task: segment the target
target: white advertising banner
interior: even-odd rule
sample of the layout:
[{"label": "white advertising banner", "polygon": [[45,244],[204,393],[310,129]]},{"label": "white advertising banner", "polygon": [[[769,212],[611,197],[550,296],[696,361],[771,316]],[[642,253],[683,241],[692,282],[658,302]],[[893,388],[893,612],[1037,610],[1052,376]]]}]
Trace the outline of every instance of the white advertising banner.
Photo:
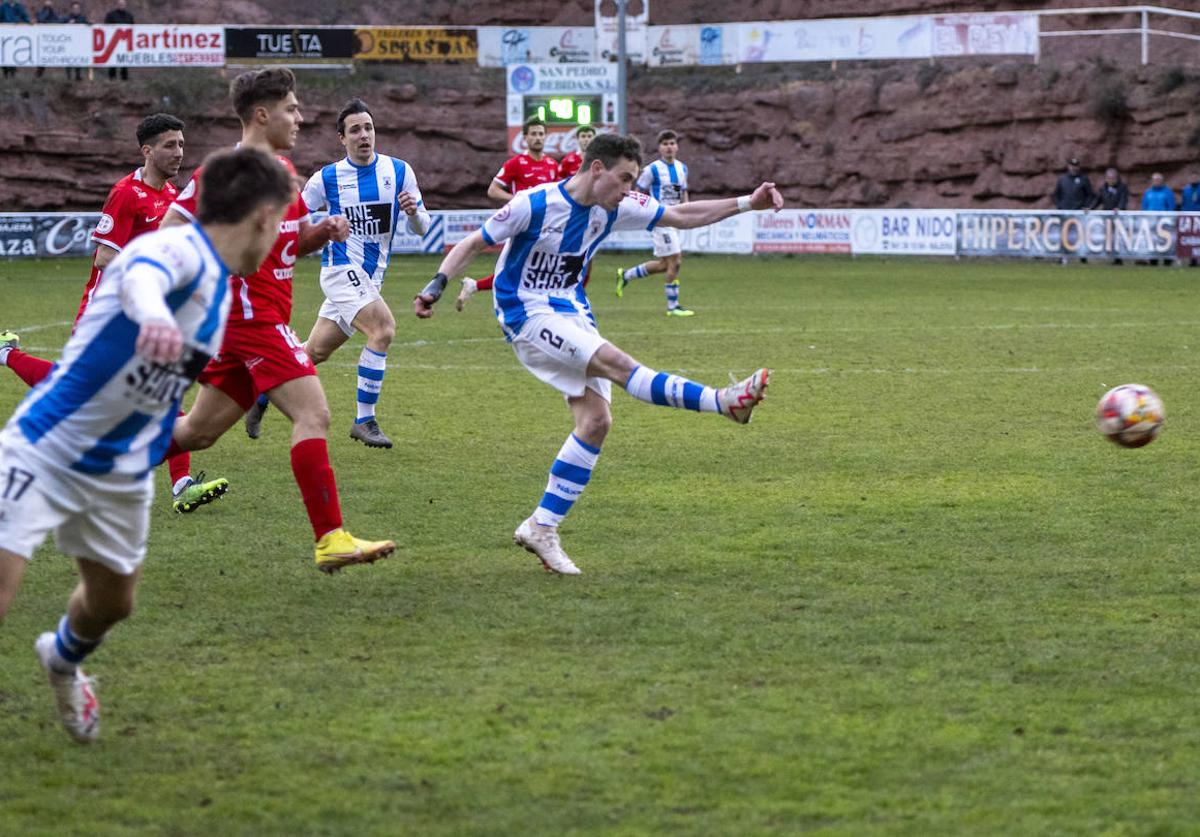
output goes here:
[{"label": "white advertising banner", "polygon": [[[595,0],[596,61],[615,61],[619,53],[618,46],[618,31],[617,4],[611,0]],[[626,13],[626,52],[628,59],[634,63],[642,64],[646,63],[649,10],[649,0],[642,0],[639,14]]]},{"label": "white advertising banner", "polygon": [[757,212],[752,215],[754,223],[753,252],[805,253],[851,253],[851,211],[836,209],[786,209],[777,213],[767,212]]},{"label": "white advertising banner", "polygon": [[92,64],[92,40],[91,27],[84,25],[0,25],[0,66],[19,67],[87,66]]},{"label": "white advertising banner", "polygon": [[225,31],[223,26],[195,25],[161,26],[147,25],[100,25],[92,27],[92,63],[97,66],[149,67],[194,66],[223,66],[225,62]]},{"label": "white advertising banner", "polygon": [[680,25],[676,26],[652,26],[648,28],[647,45],[647,63],[653,67],[697,65],[728,65],[738,63],[737,28],[733,26],[709,25]]},{"label": "white advertising banner", "polygon": [[956,212],[951,210],[852,210],[851,251],[855,254],[952,255],[956,253],[957,231]]},{"label": "white advertising banner", "polygon": [[595,60],[596,30],[590,27],[479,27],[478,32],[478,62],[480,66],[495,67],[527,63],[587,63]]},{"label": "white advertising banner", "polygon": [[1039,19],[1037,15],[1015,13],[1011,14],[972,14],[937,16],[932,19],[932,54],[937,57],[950,56],[995,55],[1037,55],[1039,50]]},{"label": "white advertising banner", "polygon": [[858,18],[757,22],[725,25],[725,29],[736,29],[738,33],[738,62],[782,62],[924,58],[930,56],[932,18],[925,16],[884,18]]}]

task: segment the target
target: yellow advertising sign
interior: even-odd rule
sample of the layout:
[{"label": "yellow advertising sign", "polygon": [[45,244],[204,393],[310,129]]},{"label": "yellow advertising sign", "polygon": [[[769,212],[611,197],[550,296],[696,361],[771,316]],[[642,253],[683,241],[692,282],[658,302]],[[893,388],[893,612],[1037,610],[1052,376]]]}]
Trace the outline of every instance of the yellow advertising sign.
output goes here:
[{"label": "yellow advertising sign", "polygon": [[362,61],[411,62],[441,62],[476,61],[478,54],[477,32],[472,29],[419,28],[381,28],[374,27],[356,29],[357,42],[354,59]]}]

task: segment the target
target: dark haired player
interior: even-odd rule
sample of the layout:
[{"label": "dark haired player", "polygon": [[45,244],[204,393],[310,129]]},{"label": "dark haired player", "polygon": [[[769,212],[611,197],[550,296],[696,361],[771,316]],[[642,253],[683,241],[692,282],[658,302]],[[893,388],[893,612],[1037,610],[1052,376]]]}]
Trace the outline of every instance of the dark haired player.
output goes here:
[{"label": "dark haired player", "polygon": [[[143,165],[117,182],[112,188],[102,209],[101,217],[90,238],[97,243],[89,280],[83,294],[75,320],[77,324],[99,286],[104,269],[122,249],[139,236],[157,229],[167,209],[179,193],[171,180],[178,174],[183,158],[185,124],[173,115],[158,113],[144,118],[137,127],[136,136],[143,158]],[[222,496],[228,489],[228,481],[223,478],[208,481],[202,472],[194,479],[190,476],[190,455],[184,452],[170,458],[167,463],[172,484],[172,506],[176,512],[190,512]],[[12,332],[0,333],[0,365],[7,365],[31,388],[49,375],[53,365],[49,360],[26,354],[19,349],[19,336]]]},{"label": "dark haired player", "polygon": [[79,667],[113,627],[130,615],[145,553],[154,483],[151,473],[168,445],[184,393],[220,345],[230,305],[229,270],[252,270],[270,248],[295,187],[268,155],[245,149],[210,157],[205,181],[213,201],[201,201],[197,224],[155,231],[134,240],[106,266],[106,275],[79,321],[51,375],[27,395],[0,434],[0,623],[4,618],[34,553],[52,530],[58,547],[77,562],[79,580],[55,629],[39,635],[34,648],[55,696],[59,717],[73,739],[92,742],[100,731],[100,708],[92,682]]},{"label": "dark haired player", "polygon": [[[303,347],[315,365],[324,362],[357,331],[365,332],[367,340],[358,360],[357,415],[349,436],[371,448],[392,448],[392,443],[377,424],[376,409],[386,369],[386,356],[395,332],[395,319],[381,293],[397,223],[403,213],[409,232],[423,236],[431,224],[412,167],[403,160],[375,153],[375,126],[367,103],[355,98],[343,107],[337,118],[337,133],[348,156],[315,172],[301,193],[310,212],[328,207],[330,215],[346,217],[351,228],[348,240],[330,242],[323,251],[320,284],[327,297]],[[261,421],[269,400],[262,394],[246,415],[245,428],[251,438],[259,437]]]},{"label": "dark haired player", "polygon": [[721,389],[704,386],[680,376],[648,369],[599,335],[589,302],[578,281],[600,243],[611,231],[704,226],[745,211],[783,208],[783,199],[772,183],[762,183],[751,196],[694,202],[666,208],[647,194],[631,192],[641,165],[641,147],[635,138],[604,134],[590,144],[581,169],[572,179],[523,191],[447,254],[435,276],[412,302],[417,317],[428,318],[447,283],[487,247],[506,241],[498,261],[493,292],[497,318],[519,361],[535,376],[564,394],[575,424],[553,463],[545,493],[531,515],[514,532],[514,542],[538,556],[548,571],[571,575],[581,572],[561,548],[557,527],[586,487],[612,422],[609,404],[613,381],[637,399],[655,404],[723,415],[740,424],[748,423],[768,384],[768,369],[760,369],[744,380]]},{"label": "dark haired player", "polygon": [[[343,528],[335,476],[329,460],[326,438],[330,419],[328,404],[311,359],[288,324],[291,316],[293,271],[297,257],[321,248],[330,240],[345,241],[349,231],[345,216],[334,216],[310,225],[304,200],[297,192],[280,226],[278,239],[257,271],[232,276],[233,306],[221,350],[200,376],[201,388],[190,412],[176,423],[171,451],[207,449],[249,409],[262,392],[293,422],[290,462],[316,539],[315,559],[318,569],[331,573],[351,564],[370,563],[392,553],[396,547],[392,541],[373,542],[356,539]],[[239,75],[231,84],[231,99],[243,128],[241,145],[277,154],[293,148],[303,118],[295,92],[295,76],[287,68],[271,68]],[[195,174],[169,213],[167,223],[182,223],[194,215],[197,181]],[[295,170],[285,157],[276,158],[293,178]]]}]

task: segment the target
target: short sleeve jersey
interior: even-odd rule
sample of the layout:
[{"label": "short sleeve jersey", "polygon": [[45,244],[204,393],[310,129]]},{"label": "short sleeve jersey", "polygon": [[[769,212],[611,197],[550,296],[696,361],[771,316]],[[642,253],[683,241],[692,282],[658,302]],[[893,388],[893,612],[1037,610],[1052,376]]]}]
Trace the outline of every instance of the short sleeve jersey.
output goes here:
[{"label": "short sleeve jersey", "polygon": [[688,188],[688,167],[678,159],[669,164],[660,159],[652,162],[643,169],[637,181],[638,187],[666,206],[678,205],[683,202],[683,194]]},{"label": "short sleeve jersey", "polygon": [[540,160],[535,160],[526,153],[510,158],[501,168],[493,180],[514,195],[532,188],[541,184],[553,182],[559,179],[559,163],[551,157],[545,156]]},{"label": "short sleeve jersey", "polygon": [[595,323],[581,280],[592,257],[603,240],[614,230],[653,230],[664,212],[663,206],[647,194],[632,192],[613,210],[579,204],[568,193],[565,180],[521,192],[485,222],[481,230],[484,239],[490,246],[505,242],[495,270],[494,294],[497,317],[509,341],[518,334],[528,318],[536,314],[553,313],[585,317]]},{"label": "short sleeve jersey", "polygon": [[572,176],[580,170],[582,164],[583,158],[578,152],[570,152],[562,158],[559,164],[559,179],[565,179]]},{"label": "short sleeve jersey", "polygon": [[[0,435],[0,440],[23,438],[39,457],[83,473],[143,476],[165,456],[183,395],[221,345],[230,304],[228,270],[198,225],[186,225],[150,233],[131,242],[107,267],[104,280],[63,350],[63,354],[48,378],[31,390]],[[129,279],[136,274],[155,282],[183,335],[184,351],[180,361],[168,364],[151,363],[134,352],[140,327],[124,313],[120,297]]]},{"label": "short sleeve jersey", "polygon": [[[281,222],[279,235],[271,251],[255,273],[249,276],[232,276],[231,281],[234,297],[229,319],[232,327],[243,321],[268,324],[286,324],[290,321],[292,304],[292,282],[297,255],[300,221],[308,216],[308,209],[298,191]],[[190,220],[194,220],[202,169],[197,169],[171,208],[178,211]],[[278,161],[295,177],[296,171],[288,158],[277,157]]]},{"label": "short sleeve jersey", "polygon": [[423,209],[423,201],[413,170],[405,161],[378,154],[369,165],[359,166],[347,158],[327,165],[312,175],[302,193],[304,201],[311,212],[328,206],[330,215],[344,215],[350,224],[350,236],[346,242],[330,242],[322,252],[322,267],[355,266],[377,282],[381,282],[388,265],[392,240],[402,213],[398,199],[402,192],[408,192]]},{"label": "short sleeve jersey", "polygon": [[141,167],[117,182],[110,191],[102,210],[101,216],[90,238],[119,252],[134,238],[157,229],[162,218],[178,194],[177,188],[168,180],[161,189],[154,189],[143,180],[143,173]]}]

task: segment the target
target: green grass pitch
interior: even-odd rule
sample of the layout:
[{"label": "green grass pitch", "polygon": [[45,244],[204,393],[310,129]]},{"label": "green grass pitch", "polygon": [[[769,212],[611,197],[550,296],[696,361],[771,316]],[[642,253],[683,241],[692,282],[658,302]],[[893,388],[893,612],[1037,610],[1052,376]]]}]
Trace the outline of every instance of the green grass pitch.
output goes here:
[{"label": "green grass pitch", "polygon": [[[585,575],[552,578],[510,536],[536,503],[571,420],[559,396],[520,369],[482,298],[457,315],[448,297],[428,323],[413,319],[408,302],[437,264],[429,257],[397,257],[384,290],[400,321],[378,414],[396,449],[368,450],[351,441],[358,337],[320,371],[334,414],[330,448],[349,529],[400,544],[393,559],[326,578],[313,568],[310,532],[288,464],[288,423],[272,411],[257,443],[236,427],[192,466],[232,480],[228,497],[187,517],[170,515],[163,468],[138,610],[90,660],[105,712],[100,743],[77,747],[59,727],[31,643],[61,615],[75,569],[51,544],[38,553],[0,635],[0,834],[580,834],[1191,833],[1200,819],[1197,463],[1200,459],[1200,270],[950,261],[687,257],[682,298],[699,316],[667,319],[660,280],[642,280],[614,299],[611,270],[638,257],[602,256],[591,289],[602,333],[647,365],[719,385],[765,364],[775,369],[768,398],[749,426],[614,396],[615,423],[589,489],[563,526],[564,545]],[[21,330],[25,346],[51,355],[63,345],[88,269],[76,261],[0,262],[0,326]],[[1151,385],[1164,397],[1168,418],[1162,438],[1144,450],[1119,450],[1094,431],[1093,405],[1106,388],[1129,381]],[[321,301],[313,260],[298,272],[294,325],[303,338]],[[15,376],[0,370],[0,412],[7,416],[26,392]]]}]

